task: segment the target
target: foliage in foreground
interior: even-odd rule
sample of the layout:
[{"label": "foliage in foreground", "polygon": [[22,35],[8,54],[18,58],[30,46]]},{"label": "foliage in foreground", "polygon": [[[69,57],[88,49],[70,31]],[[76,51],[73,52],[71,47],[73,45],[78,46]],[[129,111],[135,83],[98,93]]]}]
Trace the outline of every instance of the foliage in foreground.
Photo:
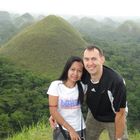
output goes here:
[{"label": "foliage in foreground", "polygon": [[23,128],[21,133],[18,133],[13,136],[13,137],[6,139],[7,140],[52,140],[51,136],[52,132],[52,131],[45,122],[41,122],[36,125],[33,125],[28,128],[24,127],[26,128]]},{"label": "foliage in foreground", "polygon": [[37,123],[41,117],[45,116],[49,116],[48,112],[47,104],[48,100],[46,96],[45,89],[47,87],[48,79],[37,76],[32,73],[31,72],[19,69],[12,64],[8,61],[6,59],[0,58],[0,138],[5,137],[14,133],[18,131],[20,131],[23,126],[29,126],[33,123]]},{"label": "foliage in foreground", "polygon": [[[32,127],[27,128],[23,128],[21,133],[16,134],[12,137],[5,140],[52,140],[52,130],[49,125],[48,123],[47,126],[45,122],[40,122],[42,123],[38,123],[35,127],[35,125],[30,126]],[[129,140],[140,140],[140,132],[138,130],[134,130],[136,131],[129,133]],[[109,139],[108,136],[107,132],[105,131],[104,131],[101,136],[100,139],[101,140],[107,140]]]}]

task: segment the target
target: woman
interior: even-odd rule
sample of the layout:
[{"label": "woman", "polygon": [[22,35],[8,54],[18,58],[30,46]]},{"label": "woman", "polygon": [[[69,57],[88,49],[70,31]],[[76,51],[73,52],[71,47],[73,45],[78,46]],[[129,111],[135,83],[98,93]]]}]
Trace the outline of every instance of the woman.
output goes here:
[{"label": "woman", "polygon": [[49,94],[49,102],[50,114],[51,114],[53,118],[59,125],[54,129],[53,136],[53,140],[64,140],[66,139],[64,135],[69,136],[71,140],[80,140],[81,135],[85,137],[85,125],[83,117],[81,110],[81,105],[83,101],[85,88],[83,84],[82,85],[80,81],[84,76],[84,68],[83,63],[81,58],[75,56],[71,56],[68,60],[60,77],[58,80],[52,82],[48,90],[47,94]]}]

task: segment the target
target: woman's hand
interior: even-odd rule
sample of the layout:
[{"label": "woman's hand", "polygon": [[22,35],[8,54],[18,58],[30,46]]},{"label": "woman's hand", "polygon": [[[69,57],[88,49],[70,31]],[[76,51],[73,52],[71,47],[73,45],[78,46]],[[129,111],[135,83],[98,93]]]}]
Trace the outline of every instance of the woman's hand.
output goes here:
[{"label": "woman's hand", "polygon": [[52,116],[50,116],[49,121],[50,125],[52,129],[56,129],[55,128],[57,124],[55,120],[54,120]]},{"label": "woman's hand", "polygon": [[69,133],[71,140],[81,140],[80,137],[77,132],[74,131],[76,130],[73,130],[69,132]]}]

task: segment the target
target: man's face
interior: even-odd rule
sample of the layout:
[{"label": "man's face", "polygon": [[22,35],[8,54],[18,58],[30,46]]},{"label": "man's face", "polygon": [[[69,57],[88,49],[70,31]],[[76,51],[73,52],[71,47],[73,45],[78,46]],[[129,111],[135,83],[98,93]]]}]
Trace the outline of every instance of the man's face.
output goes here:
[{"label": "man's face", "polygon": [[101,70],[104,62],[105,61],[104,56],[102,56],[100,55],[98,50],[96,49],[92,49],[94,50],[86,50],[84,51],[83,60],[85,68],[89,73],[90,75],[94,75],[98,74]]}]

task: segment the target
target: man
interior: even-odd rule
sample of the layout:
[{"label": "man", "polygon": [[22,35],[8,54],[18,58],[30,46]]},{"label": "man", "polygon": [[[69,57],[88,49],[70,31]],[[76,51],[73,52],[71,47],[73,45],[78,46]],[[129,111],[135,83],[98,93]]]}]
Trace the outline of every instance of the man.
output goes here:
[{"label": "man", "polygon": [[[103,130],[105,129],[108,131],[110,140],[128,140],[127,129],[125,128],[126,126],[126,108],[127,110],[126,103],[126,89],[123,78],[117,73],[113,70],[105,66],[104,67],[105,59],[104,55],[102,51],[102,50],[97,47],[93,45],[86,48],[83,54],[83,60],[85,69],[88,71],[88,75],[86,77],[85,84],[87,84],[87,87],[86,100],[88,108],[89,108],[86,120],[86,140],[99,140],[99,138]],[[53,128],[54,124],[51,118],[50,119],[50,123]]]},{"label": "man", "polygon": [[100,135],[101,133],[104,129],[108,130],[109,134],[110,140],[127,140],[127,135],[125,139],[123,136],[125,127],[126,119],[126,109],[125,111],[126,105],[126,90],[123,78],[113,70],[105,66],[104,67],[105,58],[102,51],[98,47],[94,46],[90,46],[85,49],[83,56],[83,60],[85,68],[88,72],[90,76],[87,76],[86,84],[88,85],[86,101],[89,109],[87,116],[86,123],[86,131],[87,129],[86,135],[86,139],[89,140],[99,140]]}]

